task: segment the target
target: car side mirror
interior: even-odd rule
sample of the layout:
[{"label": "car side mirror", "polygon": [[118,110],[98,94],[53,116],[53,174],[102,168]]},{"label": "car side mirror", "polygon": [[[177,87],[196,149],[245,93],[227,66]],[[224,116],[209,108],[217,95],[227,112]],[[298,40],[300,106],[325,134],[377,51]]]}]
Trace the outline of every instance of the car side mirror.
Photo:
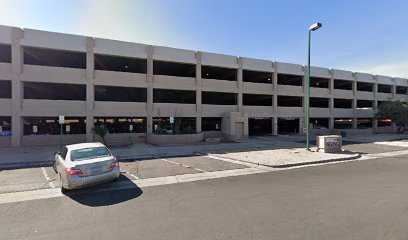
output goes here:
[{"label": "car side mirror", "polygon": [[60,155],[60,152],[58,151],[53,153],[55,154],[53,155]]}]

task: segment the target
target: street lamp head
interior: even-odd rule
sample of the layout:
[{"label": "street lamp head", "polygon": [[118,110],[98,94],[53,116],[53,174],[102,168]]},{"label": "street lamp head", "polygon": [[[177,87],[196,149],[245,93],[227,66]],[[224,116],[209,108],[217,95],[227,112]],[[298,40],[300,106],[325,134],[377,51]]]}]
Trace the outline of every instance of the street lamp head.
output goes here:
[{"label": "street lamp head", "polygon": [[318,22],[314,24],[309,27],[309,31],[314,31],[320,28],[321,26],[322,28],[322,24]]}]

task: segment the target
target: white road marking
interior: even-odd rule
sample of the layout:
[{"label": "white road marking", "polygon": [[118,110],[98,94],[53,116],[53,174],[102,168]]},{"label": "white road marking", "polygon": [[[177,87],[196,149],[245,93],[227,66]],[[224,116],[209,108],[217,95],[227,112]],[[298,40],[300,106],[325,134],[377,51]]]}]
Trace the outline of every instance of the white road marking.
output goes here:
[{"label": "white road marking", "polygon": [[129,175],[137,180],[139,179],[139,177],[133,174],[122,168],[120,168],[120,171],[125,173]]},{"label": "white road marking", "polygon": [[45,168],[43,167],[41,167],[42,172],[45,178],[48,183],[48,184],[51,189],[55,188],[55,186],[52,179],[50,178],[49,177],[47,173]]},{"label": "white road marking", "polygon": [[408,141],[404,140],[406,141],[402,140],[404,141],[397,141],[381,142],[374,142],[374,144],[380,144],[394,146],[404,147],[408,147]]},{"label": "white road marking", "polygon": [[268,167],[256,164],[246,162],[232,159],[223,157],[216,155],[213,154],[205,156],[206,157],[214,159],[228,162],[241,165],[247,166],[253,168],[262,168],[266,170],[271,170],[271,167]]},{"label": "white road marking", "polygon": [[203,173],[203,172],[207,172],[203,170],[198,168],[193,167],[180,163],[172,161],[165,159],[160,159],[160,160],[168,162],[173,164],[180,165],[186,168],[191,168]]},{"label": "white road marking", "polygon": [[[265,170],[257,168],[245,168],[243,169],[238,169],[214,172],[205,172],[190,174],[154,178],[134,180],[130,182],[124,181],[115,182],[106,184],[106,187],[92,192],[102,192],[135,188],[137,186],[142,188],[180,183],[191,182],[205,180],[228,177],[262,173],[269,172]],[[18,202],[41,199],[56,198],[66,196],[57,188],[52,189],[44,189],[28,191],[0,194],[0,204]]]},{"label": "white road marking", "polygon": [[381,153],[371,154],[366,154],[361,157],[364,159],[372,159],[384,157],[391,157],[403,155],[408,155],[408,150],[403,150],[401,151],[397,151]]}]

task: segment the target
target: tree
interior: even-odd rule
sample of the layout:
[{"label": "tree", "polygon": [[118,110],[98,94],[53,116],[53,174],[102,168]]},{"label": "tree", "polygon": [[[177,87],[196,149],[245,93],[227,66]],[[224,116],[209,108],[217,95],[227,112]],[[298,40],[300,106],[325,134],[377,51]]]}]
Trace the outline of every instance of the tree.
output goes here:
[{"label": "tree", "polygon": [[92,128],[92,132],[101,138],[104,144],[105,145],[107,146],[105,138],[106,134],[108,134],[108,128],[104,125],[99,125],[97,126],[96,126]]},{"label": "tree", "polygon": [[382,104],[379,106],[375,115],[375,118],[380,119],[391,119],[393,123],[395,123],[398,127],[398,131],[397,129],[398,134],[403,132],[408,131],[408,104],[404,102],[402,102],[398,100],[399,101],[392,101],[386,102]]}]

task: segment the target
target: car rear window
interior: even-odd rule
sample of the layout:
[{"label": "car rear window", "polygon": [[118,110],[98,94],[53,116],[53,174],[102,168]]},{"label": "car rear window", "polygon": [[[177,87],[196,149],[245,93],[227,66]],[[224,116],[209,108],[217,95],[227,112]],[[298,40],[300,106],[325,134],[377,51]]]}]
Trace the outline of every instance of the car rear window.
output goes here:
[{"label": "car rear window", "polygon": [[105,147],[91,147],[93,148],[88,148],[73,150],[71,153],[71,160],[74,161],[78,161],[103,157],[111,156],[111,154],[107,148]]}]

